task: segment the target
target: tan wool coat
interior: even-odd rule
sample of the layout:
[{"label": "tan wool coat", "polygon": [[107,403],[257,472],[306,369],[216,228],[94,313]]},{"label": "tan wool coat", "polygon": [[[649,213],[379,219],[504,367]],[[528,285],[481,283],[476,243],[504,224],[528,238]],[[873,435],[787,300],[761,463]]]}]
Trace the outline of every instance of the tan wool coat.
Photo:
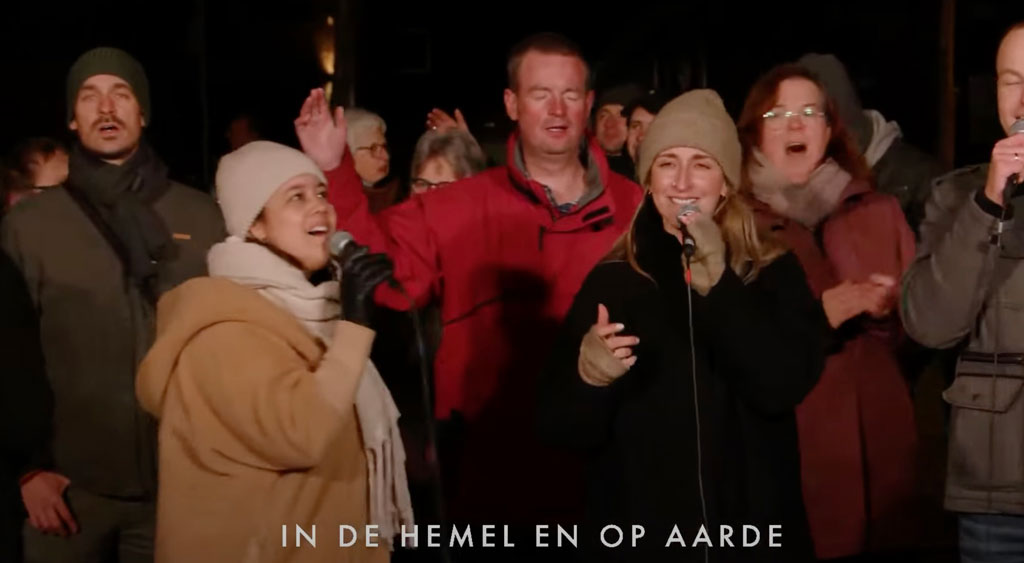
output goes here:
[{"label": "tan wool coat", "polygon": [[[368,520],[368,472],[353,399],[373,342],[373,331],[348,322],[338,322],[333,346],[328,351],[289,313],[252,290],[225,279],[197,278],[164,295],[158,306],[157,341],[141,366],[135,386],[142,406],[159,419],[159,485],[155,562],[373,562],[389,560],[388,548],[366,548],[364,530]],[[359,531],[359,540],[354,547],[339,548],[339,526],[345,524]],[[295,547],[297,524],[309,533],[316,524],[317,546]],[[282,526],[287,526],[287,547],[282,547]]]}]

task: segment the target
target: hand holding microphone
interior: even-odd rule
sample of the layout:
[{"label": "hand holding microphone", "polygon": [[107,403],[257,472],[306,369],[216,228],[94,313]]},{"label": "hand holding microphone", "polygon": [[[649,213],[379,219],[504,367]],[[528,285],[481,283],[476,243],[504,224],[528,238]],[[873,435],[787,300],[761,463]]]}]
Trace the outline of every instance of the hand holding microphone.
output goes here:
[{"label": "hand holding microphone", "polygon": [[1010,130],[1010,135],[996,143],[993,149],[985,190],[986,197],[997,204],[1004,206],[1009,203],[1009,199],[1013,197],[1015,189],[1024,179],[1024,118],[1015,122]]},{"label": "hand holding microphone", "polygon": [[684,256],[689,258],[690,284],[701,296],[706,296],[719,281],[725,269],[725,260],[726,246],[720,230],[712,218],[702,213],[694,201],[682,206],[678,215],[679,224],[682,234]]},{"label": "hand holding microphone", "polygon": [[373,295],[376,287],[385,282],[393,282],[393,264],[386,254],[373,254],[365,247],[357,244],[348,232],[340,231],[331,236],[329,243],[329,250],[341,269],[341,319],[369,328],[375,307]]}]

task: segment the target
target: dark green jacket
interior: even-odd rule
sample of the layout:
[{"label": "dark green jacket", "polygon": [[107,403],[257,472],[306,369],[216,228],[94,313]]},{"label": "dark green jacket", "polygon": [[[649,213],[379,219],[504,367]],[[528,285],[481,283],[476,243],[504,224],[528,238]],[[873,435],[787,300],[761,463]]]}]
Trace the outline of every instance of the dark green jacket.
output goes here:
[{"label": "dark green jacket", "polygon": [[[155,329],[155,310],[124,274],[120,260],[97,228],[63,188],[54,188],[17,205],[0,225],[0,243],[23,275],[37,313],[46,374],[53,393],[54,411],[48,456],[52,469],[67,476],[74,485],[100,495],[128,498],[154,498],[156,487],[155,452],[155,422],[138,407],[134,389],[135,371],[152,342]],[[225,237],[222,216],[214,201],[205,194],[174,182],[153,206],[172,234],[178,253],[159,265],[159,290],[161,294],[188,279],[206,274],[206,250]]]}]

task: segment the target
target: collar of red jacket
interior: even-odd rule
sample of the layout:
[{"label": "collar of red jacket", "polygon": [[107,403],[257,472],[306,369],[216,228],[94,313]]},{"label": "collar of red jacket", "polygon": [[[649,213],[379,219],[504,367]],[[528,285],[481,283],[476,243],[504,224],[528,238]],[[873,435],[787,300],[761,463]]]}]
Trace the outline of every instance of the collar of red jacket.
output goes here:
[{"label": "collar of red jacket", "polygon": [[550,214],[553,222],[557,224],[557,231],[571,231],[587,228],[598,230],[612,223],[615,211],[614,199],[609,192],[610,170],[603,152],[597,143],[596,138],[588,133],[586,139],[586,178],[596,180],[596,193],[589,187],[583,198],[582,205],[577,205],[572,211],[565,213],[559,211],[549,197],[546,187],[541,183],[528,177],[525,171],[519,165],[519,132],[513,132],[509,137],[507,144],[507,170],[513,186],[537,205],[546,209]]}]

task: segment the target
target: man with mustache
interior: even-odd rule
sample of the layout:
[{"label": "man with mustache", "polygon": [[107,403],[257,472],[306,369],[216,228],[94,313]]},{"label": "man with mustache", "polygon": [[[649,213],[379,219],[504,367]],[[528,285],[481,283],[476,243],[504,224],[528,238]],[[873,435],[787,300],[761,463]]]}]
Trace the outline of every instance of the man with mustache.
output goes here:
[{"label": "man with mustache", "polygon": [[136,369],[151,343],[155,327],[155,305],[159,295],[188,279],[205,274],[205,255],[210,245],[224,238],[223,220],[212,198],[169,180],[166,167],[141,134],[151,118],[148,81],[141,65],[127,53],[113,48],[96,48],[82,55],[69,70],[66,93],[69,128],[79,137],[70,154],[68,181],[17,206],[0,228],[0,244],[16,264],[27,285],[38,319],[47,382],[54,395],[49,437],[37,445],[28,464],[19,471],[21,494],[28,516],[23,530],[25,561],[45,563],[114,560],[122,562],[152,562],[156,477],[154,453],[156,448],[155,424],[136,404],[134,384]]}]

